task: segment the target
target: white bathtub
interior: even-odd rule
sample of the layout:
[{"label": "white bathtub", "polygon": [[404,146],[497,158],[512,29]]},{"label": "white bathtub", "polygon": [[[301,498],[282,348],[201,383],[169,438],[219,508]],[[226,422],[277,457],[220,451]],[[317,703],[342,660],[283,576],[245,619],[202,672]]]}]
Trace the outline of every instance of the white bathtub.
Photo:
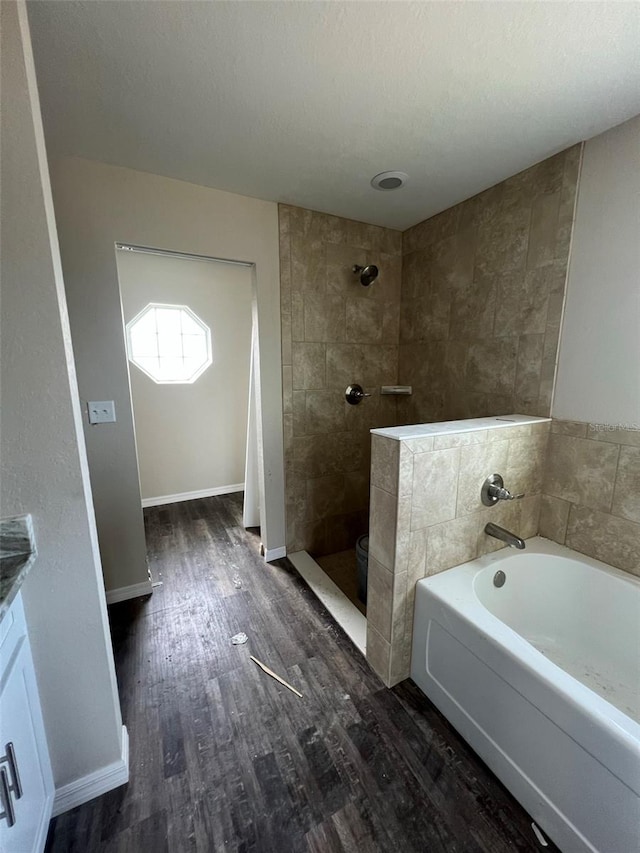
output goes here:
[{"label": "white bathtub", "polygon": [[[595,851],[599,853],[637,853],[640,849],[640,580],[539,537],[527,541],[526,551],[503,550],[423,580],[417,583],[411,676],[564,853]],[[501,589],[493,585],[493,576],[500,569],[507,577]]]}]

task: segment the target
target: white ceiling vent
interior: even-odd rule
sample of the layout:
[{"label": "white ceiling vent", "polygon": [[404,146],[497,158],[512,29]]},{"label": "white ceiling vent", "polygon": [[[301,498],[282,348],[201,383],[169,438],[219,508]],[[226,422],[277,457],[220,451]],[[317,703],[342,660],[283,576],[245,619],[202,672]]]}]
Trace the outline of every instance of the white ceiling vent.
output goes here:
[{"label": "white ceiling vent", "polygon": [[389,191],[399,189],[406,183],[408,176],[406,173],[399,171],[386,171],[378,174],[371,181],[371,185],[376,189],[383,191]]}]

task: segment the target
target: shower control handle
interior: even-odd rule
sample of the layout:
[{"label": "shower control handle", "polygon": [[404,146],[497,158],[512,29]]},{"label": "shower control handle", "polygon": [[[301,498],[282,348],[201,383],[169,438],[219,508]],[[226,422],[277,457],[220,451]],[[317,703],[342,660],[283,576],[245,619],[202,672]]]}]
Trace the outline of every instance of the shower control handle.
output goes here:
[{"label": "shower control handle", "polygon": [[362,387],[358,384],[350,384],[345,391],[345,398],[348,403],[352,405],[357,405],[366,397],[370,397],[371,393],[365,393]]},{"label": "shower control handle", "polygon": [[492,474],[484,481],[481,491],[481,501],[486,506],[491,506],[501,500],[514,500],[524,498],[524,493],[516,494],[512,494],[508,489],[504,487],[504,480],[500,474]]}]

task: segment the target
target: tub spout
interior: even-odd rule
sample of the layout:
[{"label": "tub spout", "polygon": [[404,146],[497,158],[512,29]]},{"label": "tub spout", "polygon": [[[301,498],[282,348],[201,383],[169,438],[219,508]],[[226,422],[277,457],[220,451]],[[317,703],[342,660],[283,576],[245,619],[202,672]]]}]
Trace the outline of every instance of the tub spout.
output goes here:
[{"label": "tub spout", "polygon": [[525,541],[521,538],[507,530],[491,522],[486,524],[485,529],[486,534],[505,542],[511,547],[514,547],[518,549],[526,549]]}]

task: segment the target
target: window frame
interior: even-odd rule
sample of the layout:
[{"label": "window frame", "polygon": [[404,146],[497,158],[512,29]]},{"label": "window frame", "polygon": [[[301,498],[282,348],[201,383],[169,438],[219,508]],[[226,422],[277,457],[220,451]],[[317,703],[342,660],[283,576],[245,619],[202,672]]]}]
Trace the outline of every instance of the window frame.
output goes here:
[{"label": "window frame", "polygon": [[[128,361],[155,383],[161,385],[191,385],[197,381],[213,362],[211,335],[211,330],[208,324],[187,305],[181,304],[150,302],[125,325],[126,348]],[[203,330],[206,350],[206,357],[196,371],[188,378],[173,379],[159,378],[148,369],[139,363],[134,356],[131,334],[136,324],[153,309],[167,309],[185,312],[190,318],[195,323]],[[158,350],[158,359],[164,358]],[[181,344],[182,351],[184,360],[184,348]],[[181,340],[184,336],[181,330],[180,335]],[[156,320],[156,335],[158,327]]]}]

